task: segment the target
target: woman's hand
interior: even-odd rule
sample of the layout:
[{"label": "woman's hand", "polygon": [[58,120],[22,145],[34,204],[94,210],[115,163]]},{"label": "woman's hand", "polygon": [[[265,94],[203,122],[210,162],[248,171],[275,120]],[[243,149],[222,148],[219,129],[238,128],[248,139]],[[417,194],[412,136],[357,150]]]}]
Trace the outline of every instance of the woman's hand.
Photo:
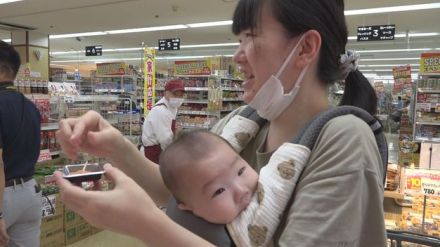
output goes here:
[{"label": "woman's hand", "polygon": [[110,191],[86,191],[79,187],[73,185],[62,177],[60,172],[55,173],[56,184],[60,187],[61,198],[65,205],[83,217],[90,223],[100,228],[103,228],[129,235],[139,239],[149,246],[163,247],[174,246],[186,246],[211,247],[214,246],[190,232],[171,220],[159,209],[156,206],[148,194],[131,179],[118,169],[106,164],[104,168],[106,172],[106,176],[115,183],[115,188]]},{"label": "woman's hand", "polygon": [[104,168],[106,172],[106,177],[115,182],[115,188],[110,191],[86,191],[79,187],[73,185],[68,181],[62,178],[61,172],[55,172],[56,184],[60,187],[61,197],[66,206],[79,214],[92,224],[100,228],[104,228],[136,237],[139,230],[139,222],[147,213],[149,217],[156,214],[163,214],[156,206],[146,192],[142,189],[131,179],[118,169],[113,167],[109,164],[105,164]]},{"label": "woman's hand", "polygon": [[78,118],[69,118],[60,121],[59,129],[56,134],[58,140],[64,153],[71,159],[76,159],[78,152],[82,151],[96,156],[110,158],[115,155],[119,155],[118,152],[126,143],[124,138],[120,132],[109,124],[101,115],[94,111],[88,111],[87,113]]}]

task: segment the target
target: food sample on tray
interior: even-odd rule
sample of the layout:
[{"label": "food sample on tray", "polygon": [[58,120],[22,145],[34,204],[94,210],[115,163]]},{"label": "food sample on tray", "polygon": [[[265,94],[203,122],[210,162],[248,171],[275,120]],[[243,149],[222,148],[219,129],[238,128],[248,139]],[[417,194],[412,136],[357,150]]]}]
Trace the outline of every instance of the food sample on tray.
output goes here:
[{"label": "food sample on tray", "polygon": [[101,177],[105,172],[102,166],[102,165],[95,163],[91,164],[85,163],[87,164],[66,165],[63,170],[64,177],[68,180],[73,183],[77,183],[87,181],[92,181],[99,180]]}]

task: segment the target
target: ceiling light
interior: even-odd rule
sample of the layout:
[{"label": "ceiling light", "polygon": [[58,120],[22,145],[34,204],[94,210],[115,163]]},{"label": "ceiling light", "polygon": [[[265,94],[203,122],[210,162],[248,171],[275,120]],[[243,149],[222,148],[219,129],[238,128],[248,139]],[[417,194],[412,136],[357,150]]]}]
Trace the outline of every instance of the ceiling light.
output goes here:
[{"label": "ceiling light", "polygon": [[52,39],[69,38],[74,37],[78,37],[95,36],[105,35],[108,33],[100,31],[98,32],[94,32],[76,33],[67,34],[55,35],[49,35],[49,38]]},{"label": "ceiling light", "polygon": [[434,9],[440,8],[440,3],[430,3],[428,4],[409,5],[399,6],[388,7],[374,8],[364,9],[352,10],[348,10],[344,12],[346,16],[357,15],[373,14],[384,13],[398,12],[407,11],[421,10]]},{"label": "ceiling light", "polygon": [[219,26],[232,25],[233,21],[232,20],[229,20],[225,21],[221,21],[209,22],[199,23],[187,24],[188,27],[193,28],[206,27]]},{"label": "ceiling light", "polygon": [[2,41],[9,43],[11,43],[12,40],[10,39],[2,39]]},{"label": "ceiling light", "polygon": [[180,48],[194,48],[211,47],[215,47],[232,46],[239,46],[239,43],[218,43],[216,44],[205,44],[189,45],[181,45]]},{"label": "ceiling light", "polygon": [[22,1],[24,0],[0,0],[0,4],[5,4],[15,2]]},{"label": "ceiling light", "polygon": [[421,51],[427,51],[434,50],[431,48],[416,48],[414,49],[399,49],[375,50],[360,50],[355,52],[360,53],[382,53],[389,52],[404,52]]},{"label": "ceiling light", "polygon": [[155,27],[151,27],[139,28],[130,29],[112,30],[106,32],[109,34],[121,34],[128,33],[147,32],[156,31],[173,30],[189,28],[185,25],[180,24],[178,25],[160,26]]},{"label": "ceiling light", "polygon": [[367,61],[399,61],[416,60],[420,60],[420,58],[386,58],[370,59],[362,59],[361,57],[360,61],[362,62]]},{"label": "ceiling light", "polygon": [[409,37],[425,37],[436,36],[440,35],[440,33],[413,33],[411,34],[410,32]]},{"label": "ceiling light", "polygon": [[[403,65],[401,64],[372,64],[370,65],[359,65],[359,67],[365,67],[369,68],[374,67],[398,67]],[[418,67],[421,65],[419,64],[409,64],[410,66],[414,67]]]}]

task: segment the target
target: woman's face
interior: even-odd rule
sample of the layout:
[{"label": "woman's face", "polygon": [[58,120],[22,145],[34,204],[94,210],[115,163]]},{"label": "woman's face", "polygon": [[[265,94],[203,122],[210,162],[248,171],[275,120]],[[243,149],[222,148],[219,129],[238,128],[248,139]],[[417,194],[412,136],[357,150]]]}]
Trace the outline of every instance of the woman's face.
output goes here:
[{"label": "woman's face", "polygon": [[[260,25],[255,29],[253,33],[249,30],[243,30],[239,35],[240,46],[236,51],[234,55],[234,60],[238,65],[245,78],[243,85],[244,91],[244,101],[249,103],[261,87],[271,75],[275,75],[296,43],[286,35],[286,31],[279,22],[275,19],[270,11],[263,7]],[[293,79],[286,79],[293,77],[286,71],[280,78],[283,83],[285,82],[289,85],[283,85],[287,91],[289,86],[293,83]],[[291,59],[294,60],[296,56]]]}]

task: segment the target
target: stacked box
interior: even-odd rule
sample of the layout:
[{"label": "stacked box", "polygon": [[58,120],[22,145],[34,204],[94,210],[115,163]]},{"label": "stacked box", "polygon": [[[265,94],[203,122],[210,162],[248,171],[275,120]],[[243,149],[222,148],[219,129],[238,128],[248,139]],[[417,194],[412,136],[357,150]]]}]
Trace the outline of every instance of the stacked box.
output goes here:
[{"label": "stacked box", "polygon": [[[50,195],[46,197],[43,197],[43,216],[40,229],[40,247],[56,247],[65,246],[64,235],[63,220],[64,222],[64,208],[61,203],[59,194],[54,195]],[[52,207],[49,203],[49,199],[52,205]]]}]

